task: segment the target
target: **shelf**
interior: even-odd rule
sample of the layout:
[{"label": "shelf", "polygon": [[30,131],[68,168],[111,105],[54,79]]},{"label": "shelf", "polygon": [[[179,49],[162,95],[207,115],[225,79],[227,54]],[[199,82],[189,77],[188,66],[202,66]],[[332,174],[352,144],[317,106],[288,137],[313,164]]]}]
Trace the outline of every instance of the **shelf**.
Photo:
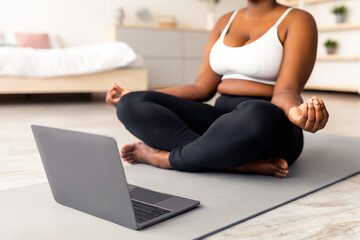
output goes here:
[{"label": "shelf", "polygon": [[162,27],[155,25],[148,25],[150,26],[144,25],[125,25],[117,24],[109,27],[112,28],[116,28],[114,29],[121,28],[137,29],[152,30],[157,30],[176,31],[186,31],[203,32],[210,32],[210,30],[204,29],[191,28],[175,27]]},{"label": "shelf", "polygon": [[354,86],[341,86],[331,85],[315,84],[307,83],[305,87],[306,90],[318,90],[329,91],[346,92],[359,93],[360,91],[360,90],[358,87]]},{"label": "shelf", "polygon": [[120,28],[136,29],[151,30],[171,31],[180,31],[201,32],[209,32],[210,34],[210,30],[205,29],[185,28],[178,28],[180,27],[172,28],[168,28],[156,26],[152,26],[132,25],[126,25],[117,24],[109,26],[108,25],[107,34],[107,40],[110,41],[117,41],[117,30]]},{"label": "shelf", "polygon": [[[333,2],[337,1],[337,2],[340,0],[305,0],[304,3],[305,5],[310,4],[322,3],[329,2]],[[287,0],[283,3],[286,5],[291,6],[298,6],[299,4],[299,0]]]},{"label": "shelf", "polygon": [[324,56],[319,56],[317,57],[317,61],[360,61],[360,57],[358,56],[349,56],[333,55],[326,55]]},{"label": "shelf", "polygon": [[348,30],[354,30],[359,29],[360,31],[360,24],[344,23],[340,24],[339,24],[332,26],[322,27],[318,27],[318,31],[321,32],[331,31]]}]

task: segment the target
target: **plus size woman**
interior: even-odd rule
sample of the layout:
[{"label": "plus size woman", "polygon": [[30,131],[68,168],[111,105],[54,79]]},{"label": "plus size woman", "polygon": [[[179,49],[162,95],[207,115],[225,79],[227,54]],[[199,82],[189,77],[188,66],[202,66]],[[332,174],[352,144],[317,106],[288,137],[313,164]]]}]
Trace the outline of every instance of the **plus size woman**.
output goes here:
[{"label": "plus size woman", "polygon": [[[303,10],[289,8],[272,0],[247,0],[247,7],[224,15],[220,18],[211,33],[205,49],[204,57],[196,81],[192,84],[153,91],[145,91],[133,92],[123,89],[115,84],[107,93],[106,102],[116,107],[118,118],[132,134],[142,141],[124,146],[121,150],[122,158],[132,164],[139,163],[151,164],[157,167],[185,171],[194,171],[210,169],[247,173],[273,175],[280,178],[288,176],[289,171],[288,167],[299,157],[303,147],[303,130],[314,133],[325,127],[329,116],[323,101],[315,96],[303,102],[300,94],[312,71],[315,62],[317,47],[317,28],[313,17]],[[213,97],[218,91],[219,95],[214,106],[202,103]]]}]

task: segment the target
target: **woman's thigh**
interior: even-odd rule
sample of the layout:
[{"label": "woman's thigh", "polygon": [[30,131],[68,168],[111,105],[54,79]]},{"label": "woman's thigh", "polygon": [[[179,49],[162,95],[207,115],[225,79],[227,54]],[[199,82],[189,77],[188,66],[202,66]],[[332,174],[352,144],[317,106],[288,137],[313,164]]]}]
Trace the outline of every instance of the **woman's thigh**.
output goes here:
[{"label": "woman's thigh", "polygon": [[290,122],[280,108],[276,106],[268,101],[260,100],[249,100],[239,103],[233,111],[224,115],[215,121],[203,135],[194,141],[186,145],[173,150],[170,155],[170,162],[173,167],[179,170],[188,171],[192,171],[206,168],[219,169],[229,168],[244,165],[254,160],[275,157],[283,157],[291,163],[296,160],[302,149],[302,131]]},{"label": "woman's thigh", "polygon": [[199,102],[191,101],[167,94],[154,91],[141,91],[130,93],[122,97],[117,106],[117,114],[119,119],[129,131],[146,143],[153,147],[159,148],[165,150],[170,150],[175,147],[177,147],[194,140],[204,133],[207,129],[217,118],[221,116],[221,112],[213,106]]},{"label": "woman's thigh", "polygon": [[249,130],[252,129],[257,133],[252,135],[263,136],[258,139],[256,145],[261,147],[259,158],[262,159],[275,156],[285,158],[289,164],[293,163],[301,152],[303,144],[303,134],[301,128],[291,123],[281,109],[270,102],[272,98],[261,97],[235,96],[227,95],[223,95],[217,99],[215,106],[222,112],[234,115],[231,119],[237,118],[239,114],[241,119],[235,122],[242,126],[248,126]]}]

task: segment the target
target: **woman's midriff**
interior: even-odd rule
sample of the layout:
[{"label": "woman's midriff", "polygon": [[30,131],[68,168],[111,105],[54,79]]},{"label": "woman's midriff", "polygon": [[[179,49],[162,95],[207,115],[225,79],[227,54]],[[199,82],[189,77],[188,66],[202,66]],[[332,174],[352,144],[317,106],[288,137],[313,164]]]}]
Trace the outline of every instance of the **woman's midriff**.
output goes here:
[{"label": "woman's midriff", "polygon": [[217,86],[217,91],[222,94],[241,96],[249,96],[268,97],[272,97],[274,86],[245,80],[235,79],[225,79]]}]

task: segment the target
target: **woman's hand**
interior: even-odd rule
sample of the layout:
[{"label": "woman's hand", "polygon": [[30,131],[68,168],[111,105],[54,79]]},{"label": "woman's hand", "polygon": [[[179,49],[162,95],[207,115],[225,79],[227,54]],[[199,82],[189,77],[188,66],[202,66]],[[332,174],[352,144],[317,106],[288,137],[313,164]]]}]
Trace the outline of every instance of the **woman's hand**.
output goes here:
[{"label": "woman's hand", "polygon": [[123,89],[120,87],[115,83],[113,83],[113,87],[108,90],[106,97],[105,102],[110,105],[116,107],[121,97],[132,91]]},{"label": "woman's hand", "polygon": [[315,96],[314,96],[303,103],[297,107],[293,107],[289,110],[288,117],[291,122],[300,127],[304,130],[310,132],[314,133],[324,128],[328,120],[329,116],[328,112],[323,101]]}]

